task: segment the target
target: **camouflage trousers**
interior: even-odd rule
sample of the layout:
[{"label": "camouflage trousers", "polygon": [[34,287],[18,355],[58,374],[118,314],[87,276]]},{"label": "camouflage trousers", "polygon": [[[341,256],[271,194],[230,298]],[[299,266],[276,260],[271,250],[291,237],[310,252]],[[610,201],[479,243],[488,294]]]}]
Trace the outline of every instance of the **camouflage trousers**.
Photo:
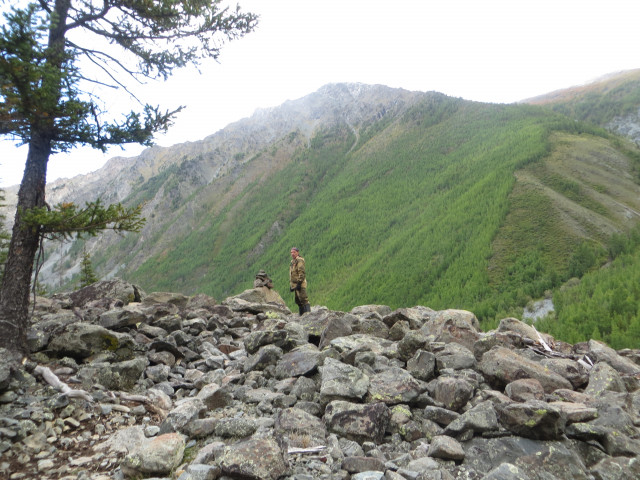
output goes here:
[{"label": "camouflage trousers", "polygon": [[299,290],[295,290],[295,303],[300,306],[303,306],[309,304],[309,301],[306,288],[302,288]]}]

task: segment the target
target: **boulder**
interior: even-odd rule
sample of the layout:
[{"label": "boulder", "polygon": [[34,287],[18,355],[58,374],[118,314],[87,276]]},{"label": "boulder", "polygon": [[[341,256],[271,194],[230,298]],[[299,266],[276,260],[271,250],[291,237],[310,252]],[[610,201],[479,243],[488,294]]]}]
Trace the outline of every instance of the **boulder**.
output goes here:
[{"label": "boulder", "polygon": [[398,367],[391,367],[370,377],[367,398],[367,402],[371,403],[376,402],[382,402],[388,405],[393,405],[403,403],[410,403],[426,390],[426,384],[421,383],[405,370]]},{"label": "boulder", "polygon": [[216,462],[223,474],[233,478],[243,478],[255,480],[275,480],[288,473],[288,465],[285,458],[285,454],[273,437],[266,438],[251,438],[225,447]]},{"label": "boulder", "polygon": [[380,444],[383,438],[390,419],[390,412],[388,407],[383,403],[375,403],[359,404],[338,400],[332,402],[327,405],[323,418],[328,430],[349,439],[360,442],[370,440]]},{"label": "boulder", "polygon": [[561,410],[548,403],[539,401],[531,401],[524,403],[515,403],[496,406],[498,417],[500,424],[512,432],[522,437],[540,440],[554,440],[558,439],[563,435],[566,424],[566,419]]},{"label": "boulder", "polygon": [[169,475],[182,461],[185,448],[185,437],[176,433],[168,433],[170,434],[161,435],[145,442],[136,448],[124,458],[121,464],[122,472],[127,476],[131,477],[139,475]]},{"label": "boulder", "polygon": [[478,368],[487,378],[491,382],[505,385],[513,381],[524,378],[532,378],[538,380],[546,393],[551,393],[557,389],[571,389],[572,385],[568,380],[543,366],[524,357],[513,351],[503,347],[496,347],[482,355]]},{"label": "boulder", "polygon": [[321,368],[321,377],[320,398],[325,403],[339,399],[351,401],[357,401],[362,399],[368,391],[370,383],[369,377],[356,367],[346,364],[332,358],[327,358]]},{"label": "boulder", "polygon": [[98,325],[83,323],[75,323],[66,326],[62,331],[52,338],[48,345],[48,351],[55,356],[67,356],[80,360],[100,354],[112,354],[114,359],[121,360],[132,359],[139,348],[130,335],[123,333],[114,332]]},{"label": "boulder", "polygon": [[97,282],[71,293],[68,296],[74,307],[83,308],[92,302],[98,300],[103,301],[107,299],[111,301],[119,301],[124,305],[133,302],[139,302],[143,300],[146,295],[142,289],[136,285],[124,281],[118,278]]}]

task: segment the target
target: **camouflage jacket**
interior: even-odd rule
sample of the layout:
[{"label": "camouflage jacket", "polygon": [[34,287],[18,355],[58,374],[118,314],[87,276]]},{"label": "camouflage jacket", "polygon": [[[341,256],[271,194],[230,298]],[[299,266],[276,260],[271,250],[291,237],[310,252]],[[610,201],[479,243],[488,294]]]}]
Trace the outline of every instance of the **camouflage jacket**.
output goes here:
[{"label": "camouflage jacket", "polygon": [[305,260],[300,255],[296,259],[292,259],[290,265],[290,287],[295,288],[300,281],[302,288],[307,288],[306,276],[305,271]]}]

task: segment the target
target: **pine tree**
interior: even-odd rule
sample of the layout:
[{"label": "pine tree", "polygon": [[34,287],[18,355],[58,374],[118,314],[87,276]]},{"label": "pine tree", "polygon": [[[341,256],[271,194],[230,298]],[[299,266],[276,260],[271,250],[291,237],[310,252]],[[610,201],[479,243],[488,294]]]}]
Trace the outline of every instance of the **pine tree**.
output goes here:
[{"label": "pine tree", "polygon": [[85,287],[94,283],[99,280],[94,271],[91,261],[89,253],[85,249],[83,252],[83,257],[81,262],[80,281],[80,288]]},{"label": "pine tree", "polygon": [[[45,187],[48,161],[52,154],[67,151],[77,145],[87,145],[104,151],[110,145],[133,143],[152,145],[154,133],[167,131],[180,108],[164,111],[157,106],[143,105],[139,112],[114,112],[94,92],[94,86],[101,85],[129,93],[127,82],[141,82],[147,79],[167,79],[176,69],[198,65],[204,59],[218,58],[225,39],[232,40],[252,31],[257,23],[256,15],[221,5],[223,0],[164,0],[144,1],[112,0],[101,2],[82,0],[40,0],[36,2],[3,2],[4,23],[0,27],[0,135],[20,140],[29,147],[22,182],[18,193],[17,210],[0,292],[0,347],[6,348],[14,361],[28,353],[27,340],[29,291],[35,258],[42,239],[42,223],[33,220],[46,217]],[[51,218],[43,218],[50,226],[49,233],[71,235],[74,230],[56,230],[62,220],[84,232],[69,214],[75,207],[62,204]],[[102,217],[89,228],[100,230],[114,221],[105,215],[109,210],[88,207],[81,214],[92,222],[92,210]]]}]

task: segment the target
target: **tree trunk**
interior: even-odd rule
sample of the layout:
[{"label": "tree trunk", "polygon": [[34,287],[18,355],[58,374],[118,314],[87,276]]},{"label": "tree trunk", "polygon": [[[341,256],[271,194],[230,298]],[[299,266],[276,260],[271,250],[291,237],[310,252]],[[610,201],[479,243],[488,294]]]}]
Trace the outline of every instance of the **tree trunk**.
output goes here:
[{"label": "tree trunk", "polygon": [[52,150],[55,128],[54,118],[59,106],[64,58],[66,22],[71,0],[55,0],[54,10],[49,28],[48,46],[46,53],[46,63],[56,74],[43,76],[39,89],[46,94],[47,105],[39,105],[48,115],[43,115],[31,124],[29,147],[24,174],[19,191],[16,214],[0,292],[0,347],[6,348],[14,359],[28,355],[27,336],[29,325],[29,300],[31,279],[40,237],[40,227],[27,227],[22,220],[24,210],[45,206],[45,193],[47,164]]},{"label": "tree trunk", "polygon": [[39,229],[27,227],[23,224],[21,212],[34,207],[44,206],[45,202],[46,169],[51,150],[51,140],[35,133],[31,139],[23,178],[18,195],[17,209],[0,294],[0,345],[16,356],[28,355],[27,340],[27,333],[29,325],[29,298],[31,278],[35,259],[39,243]]}]

